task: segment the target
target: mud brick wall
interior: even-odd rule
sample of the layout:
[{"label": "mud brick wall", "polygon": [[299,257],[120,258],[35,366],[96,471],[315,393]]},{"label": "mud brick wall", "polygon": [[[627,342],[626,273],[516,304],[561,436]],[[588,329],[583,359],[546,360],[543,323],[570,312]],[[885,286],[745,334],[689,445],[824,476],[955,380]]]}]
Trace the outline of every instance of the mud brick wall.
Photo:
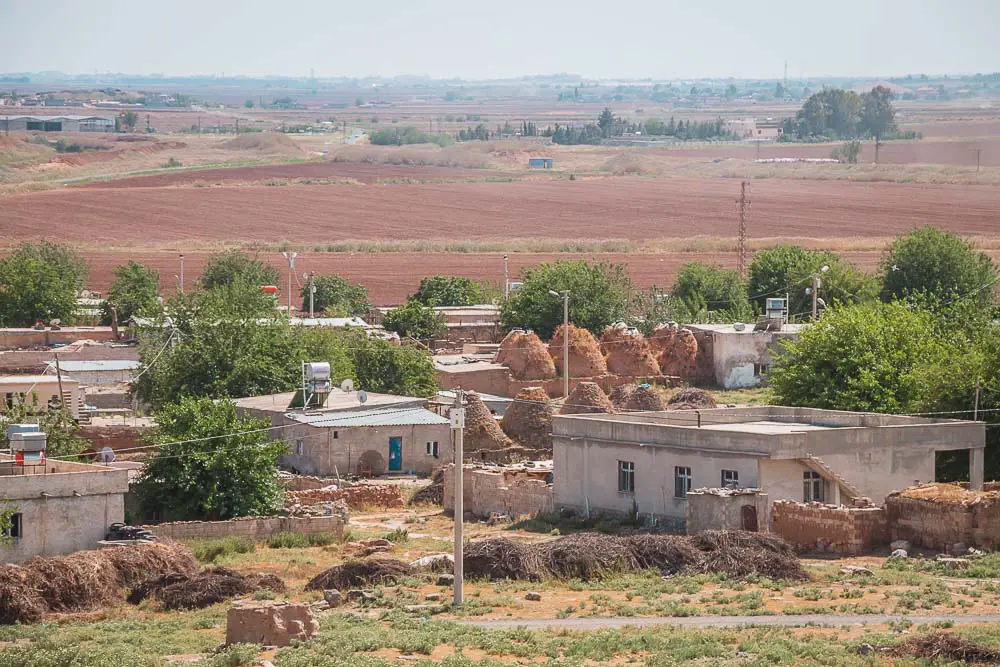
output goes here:
[{"label": "mud brick wall", "polygon": [[958,543],[992,551],[1000,546],[1000,503],[985,501],[966,504],[941,502],[930,500],[891,496],[886,499],[886,510],[892,538],[909,541],[914,545],[936,550],[945,551]]},{"label": "mud brick wall", "polygon": [[405,505],[401,487],[395,485],[360,485],[337,490],[315,490],[292,491],[286,492],[286,506],[292,504],[311,505],[334,501],[343,500],[351,510],[363,510],[367,508],[401,508]]},{"label": "mud brick wall", "polygon": [[773,533],[783,538],[800,550],[823,551],[850,554],[865,553],[889,542],[889,535],[885,511],[881,508],[866,508],[834,507],[815,503],[805,504],[792,501],[780,500],[772,503],[771,516],[771,528]]},{"label": "mud brick wall", "polygon": [[302,475],[291,475],[289,476],[280,476],[278,479],[280,485],[288,491],[300,491],[320,489],[337,484],[336,478],[330,478]]},{"label": "mud brick wall", "polygon": [[[524,516],[532,516],[553,510],[553,497],[552,486],[544,481],[523,473],[466,467],[464,471],[463,494],[465,512],[471,513],[478,517],[488,517],[493,513],[505,514],[511,517]],[[443,508],[449,512],[454,512],[454,466],[448,466],[444,473],[444,487]]]},{"label": "mud brick wall", "polygon": [[322,517],[299,517],[270,516],[266,517],[246,517],[222,521],[197,521],[161,523],[141,526],[152,531],[159,538],[182,540],[236,536],[246,536],[258,541],[280,533],[289,532],[308,534],[323,532],[335,533],[340,538],[343,534],[344,521],[338,516]]}]

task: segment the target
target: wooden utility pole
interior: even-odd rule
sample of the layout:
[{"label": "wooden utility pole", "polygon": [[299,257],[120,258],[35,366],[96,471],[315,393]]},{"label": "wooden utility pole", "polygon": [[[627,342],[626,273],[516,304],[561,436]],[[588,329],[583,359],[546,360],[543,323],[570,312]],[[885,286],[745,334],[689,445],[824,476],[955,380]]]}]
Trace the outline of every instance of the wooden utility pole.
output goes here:
[{"label": "wooden utility pole", "polygon": [[875,157],[874,161],[877,166],[878,163],[879,153],[881,141],[880,140],[880,135],[876,133],[875,138]]},{"label": "wooden utility pole", "polygon": [[54,354],[60,400],[60,408],[63,415],[66,416],[66,410],[65,395],[64,393],[58,354]]},{"label": "wooden utility pole", "polygon": [[750,202],[747,198],[747,193],[748,181],[741,182],[741,194],[737,202],[739,209],[738,255],[738,273],[743,280],[747,279],[748,261],[746,244],[747,240],[747,233],[746,220],[747,208]]},{"label": "wooden utility pole", "polygon": [[454,605],[462,605],[464,594],[464,538],[463,534],[464,508],[464,456],[463,439],[465,423],[465,408],[463,404],[463,391],[458,387],[455,391],[455,402],[450,414],[452,431],[454,435],[454,463],[453,468],[455,476],[454,481],[454,563],[453,567],[454,581]]},{"label": "wooden utility pole", "polygon": [[979,406],[980,398],[981,387],[979,379],[977,380],[975,387],[974,407],[973,414],[973,420],[978,421]]}]

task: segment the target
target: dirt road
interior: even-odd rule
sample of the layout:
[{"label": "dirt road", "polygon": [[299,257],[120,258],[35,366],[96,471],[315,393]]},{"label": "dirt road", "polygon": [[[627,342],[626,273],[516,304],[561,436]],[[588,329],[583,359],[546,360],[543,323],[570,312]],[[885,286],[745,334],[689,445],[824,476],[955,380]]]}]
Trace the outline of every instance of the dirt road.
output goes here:
[{"label": "dirt road", "polygon": [[1000,623],[1000,615],[915,615],[909,616],[886,614],[855,615],[819,614],[814,615],[758,616],[717,616],[638,618],[578,618],[556,619],[506,619],[458,621],[462,624],[494,629],[503,628],[523,628],[531,630],[557,629],[576,630],[591,630],[607,628],[640,627],[663,625],[692,628],[719,628],[748,626],[777,627],[792,627],[808,625],[842,626],[880,625],[907,619],[915,623],[952,622],[956,624]]}]

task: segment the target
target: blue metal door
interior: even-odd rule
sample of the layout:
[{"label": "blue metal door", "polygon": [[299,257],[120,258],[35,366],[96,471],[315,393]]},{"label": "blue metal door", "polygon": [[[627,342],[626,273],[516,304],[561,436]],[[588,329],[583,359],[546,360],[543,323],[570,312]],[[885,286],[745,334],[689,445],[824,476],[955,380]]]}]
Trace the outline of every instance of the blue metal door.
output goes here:
[{"label": "blue metal door", "polygon": [[402,456],[401,452],[402,446],[402,437],[391,437],[389,440],[389,457],[388,468],[389,472],[402,470]]}]

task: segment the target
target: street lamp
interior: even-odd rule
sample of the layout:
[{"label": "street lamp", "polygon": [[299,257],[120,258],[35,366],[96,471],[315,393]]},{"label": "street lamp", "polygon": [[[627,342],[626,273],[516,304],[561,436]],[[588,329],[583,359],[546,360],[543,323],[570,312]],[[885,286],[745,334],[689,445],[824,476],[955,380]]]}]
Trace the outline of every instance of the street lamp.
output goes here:
[{"label": "street lamp", "polygon": [[829,271],[830,267],[825,265],[820,268],[820,270],[812,275],[812,287],[806,291],[812,296],[812,320],[816,322],[818,315],[818,302],[823,300],[818,299],[818,290],[821,285],[820,275]]},{"label": "street lamp", "polygon": [[563,375],[564,401],[568,400],[569,392],[569,335],[568,326],[569,322],[568,311],[569,298],[570,290],[564,290],[560,293],[553,290],[549,290],[549,294],[557,298],[563,298],[564,322],[563,361]]}]

